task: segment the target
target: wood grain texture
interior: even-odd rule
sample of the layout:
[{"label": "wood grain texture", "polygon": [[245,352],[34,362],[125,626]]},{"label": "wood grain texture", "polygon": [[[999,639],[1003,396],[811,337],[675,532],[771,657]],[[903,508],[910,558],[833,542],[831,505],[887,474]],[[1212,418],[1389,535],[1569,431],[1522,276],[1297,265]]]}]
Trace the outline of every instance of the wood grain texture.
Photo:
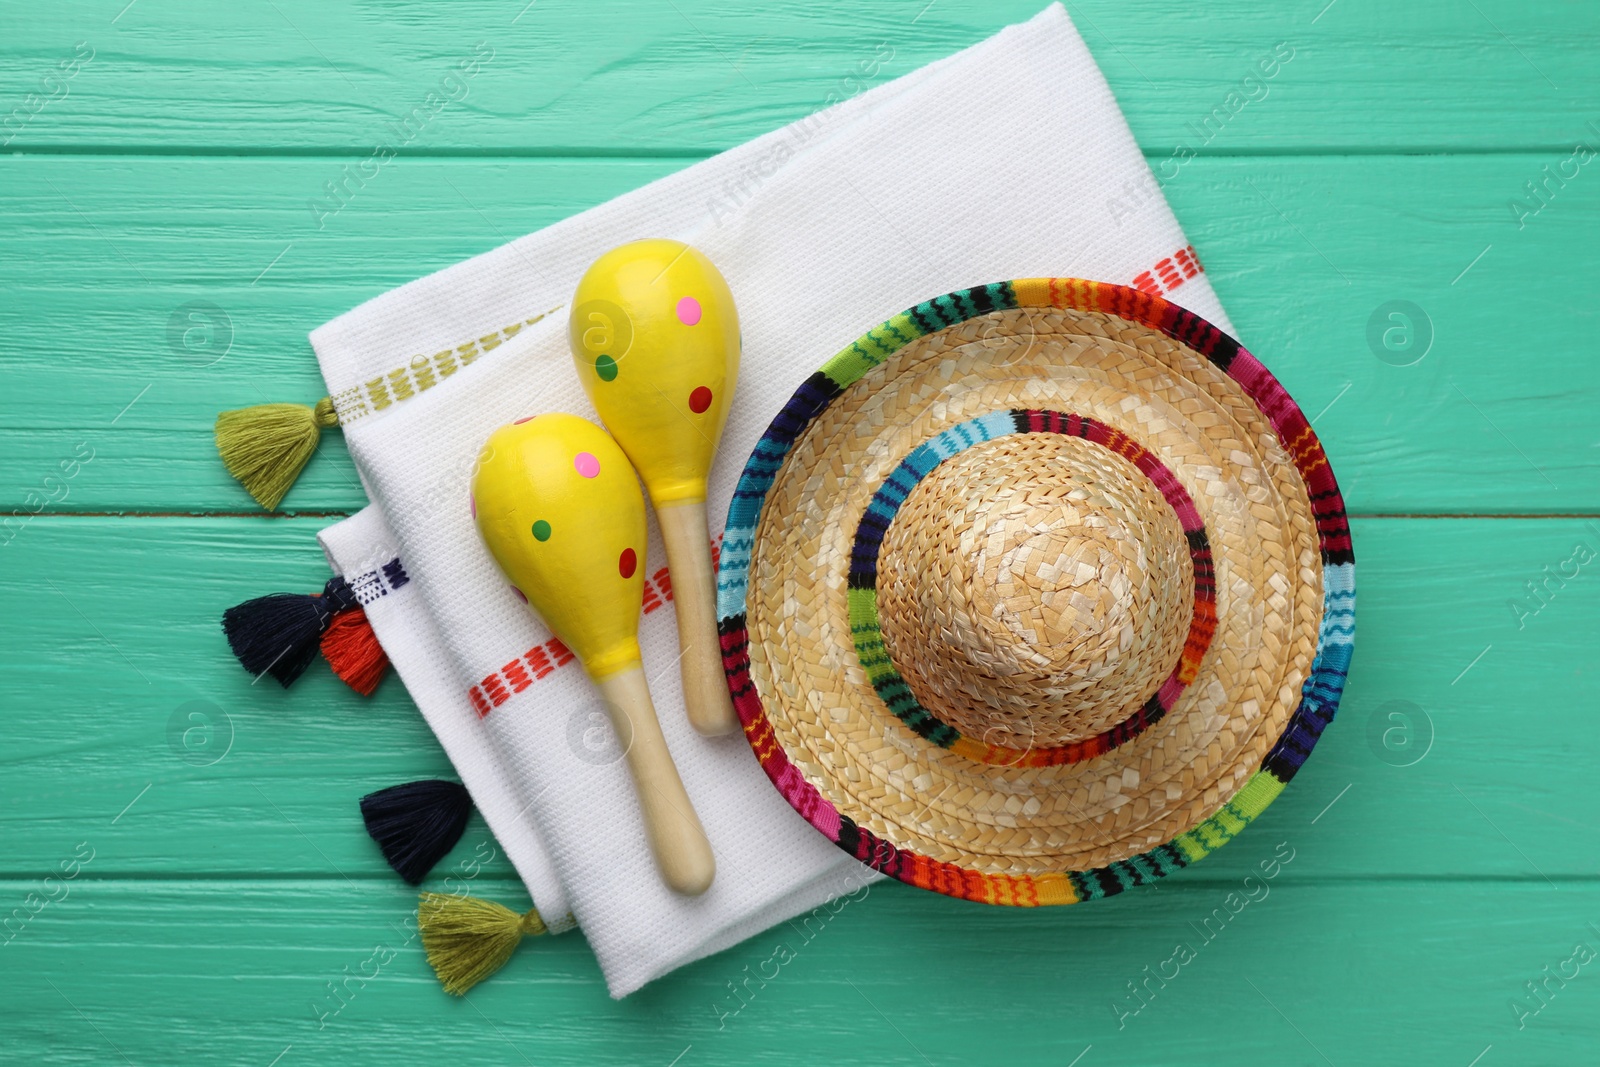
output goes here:
[{"label": "wood grain texture", "polygon": [[[624,0],[600,4],[459,2],[442,11],[424,0],[352,6],[285,0],[265,5],[139,4],[112,21],[121,5],[75,0],[21,20],[0,47],[0,99],[39,91],[38,80],[83,40],[95,56],[13,140],[15,150],[223,151],[253,155],[371,147],[481,42],[494,52],[457,101],[438,114],[412,141],[418,150],[470,154],[604,155],[726,148],[824,107],[829,100],[919,67],[1037,13],[1043,0],[899,0],[869,5],[782,1],[751,7],[698,0]],[[1163,0],[1074,0],[1069,10],[1146,148],[1162,152],[1195,140],[1192,131],[1279,41],[1295,51],[1262,100],[1247,107],[1207,149],[1232,152],[1568,148],[1600,104],[1592,60],[1600,34],[1581,0],[1528,5],[1509,0],[1396,5],[1379,0],[1269,4],[1241,0],[1186,6]]]},{"label": "wood grain texture", "polygon": [[[1301,877],[1296,868],[1352,825],[1325,820],[1309,830],[1238,841],[1257,864],[1292,855],[1272,880],[1252,879],[1255,902],[1243,904],[1243,879],[1169,885],[1084,907],[1027,911],[988,909],[889,883],[695,964],[621,1002],[607,1000],[597,967],[578,934],[526,941],[505,970],[460,1001],[441,994],[404,919],[415,894],[398,881],[348,886],[323,880],[132,881],[85,876],[6,945],[7,1040],[64,1065],[148,1062],[389,1064],[395,1059],[506,1064],[730,1064],[854,1063],[908,1065],[975,1063],[1067,1064],[1093,1046],[1079,1063],[1467,1064],[1487,1047],[1505,1064],[1562,1063],[1600,1038],[1600,981],[1585,967],[1518,1028],[1512,1001],[1541,1005],[1525,986],[1570,958],[1577,943],[1599,948],[1600,891],[1593,884],[1327,883]],[[478,878],[470,890],[514,905],[527,899],[513,882]],[[1181,943],[1194,954],[1164,986],[1158,976]],[[1150,990],[1142,1008],[1128,983]],[[0,882],[9,897],[27,886]]]},{"label": "wood grain texture", "polygon": [[[253,503],[216,462],[210,439],[217,410],[272,400],[314,401],[323,391],[305,334],[313,326],[391,287],[557,220],[683,165],[687,160],[397,160],[319,231],[306,204],[342,160],[0,158],[0,181],[15,208],[13,234],[0,247],[0,348],[7,362],[9,401],[0,412],[0,445],[17,458],[0,473],[0,509],[248,511]],[[1592,413],[1600,402],[1600,369],[1581,341],[1594,326],[1593,278],[1581,268],[1600,239],[1600,176],[1582,175],[1519,230],[1506,201],[1548,161],[1536,155],[1201,159],[1187,164],[1166,190],[1244,340],[1280,377],[1322,433],[1354,514],[1600,512],[1600,466],[1593,463]],[[365,499],[333,431],[284,505],[290,509],[355,511]],[[1375,311],[1393,299],[1413,301],[1429,318],[1432,346],[1414,366],[1390,366],[1368,347],[1368,324]],[[206,300],[228,317],[231,347],[214,363],[220,334],[168,332],[180,305]],[[96,457],[53,504],[40,483],[82,441]],[[878,246],[882,235],[863,233],[863,249]]]},{"label": "wood grain texture", "polygon": [[[0,2],[0,769],[0,1058],[23,1063],[535,1063],[1208,1064],[1233,1062],[1479,1064],[1584,1062],[1600,1037],[1600,976],[1573,949],[1600,946],[1600,875],[1594,869],[1600,581],[1577,549],[1600,552],[1595,315],[1600,178],[1589,163],[1530,202],[1526,186],[1600,138],[1600,8],[1573,0],[1292,3],[1075,0],[1069,7],[1154,166],[1181,145],[1199,150],[1165,189],[1242,336],[1315,418],[1357,518],[1361,633],[1345,705],[1304,772],[1244,838],[1158,887],[1067,910],[986,909],[893,885],[773,931],[612,1003],[581,934],[538,939],[463,1002],[440,993],[413,937],[414,894],[384,867],[356,812],[365,791],[451,770],[395,678],[363,702],[316,664],[291,692],[251,680],[228,655],[217,624],[223,607],[271,590],[317,590],[328,574],[313,532],[365,502],[339,434],[327,434],[281,518],[263,517],[214,458],[210,424],[220,408],[322,395],[305,332],[375,294],[583,209],[1032,16],[1043,0],[713,5],[704,0],[333,5],[281,0],[260,6],[79,0],[38,9]],[[476,54],[479,71],[342,210],[319,220],[308,202]],[[477,817],[426,886],[526,906],[525,893]],[[1369,318],[1396,299],[1422,307],[1433,345],[1413,366],[1369,347]],[[1278,41],[1295,56],[1211,138],[1196,130]],[[1196,951],[1174,978],[1156,979],[1180,941]],[[1294,856],[1262,880],[1278,848]]]}]

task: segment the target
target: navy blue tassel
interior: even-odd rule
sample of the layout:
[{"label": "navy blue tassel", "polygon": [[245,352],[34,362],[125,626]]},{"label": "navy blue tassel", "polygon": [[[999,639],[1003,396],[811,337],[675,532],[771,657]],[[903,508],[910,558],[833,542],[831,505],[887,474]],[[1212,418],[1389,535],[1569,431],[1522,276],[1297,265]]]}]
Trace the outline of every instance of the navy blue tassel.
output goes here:
[{"label": "navy blue tassel", "polygon": [[368,834],[377,842],[389,865],[412,885],[419,885],[434,865],[454,847],[462,835],[473,808],[469,793],[460,783],[441,780],[423,780],[390,787],[364,796],[359,803]]},{"label": "navy blue tassel", "polygon": [[317,655],[319,640],[338,612],[360,606],[355,595],[342,577],[335,577],[328,582],[322,595],[274,594],[250,600],[224,611],[222,626],[230,646],[244,668],[256,677],[268,672],[286,688],[304,672]]}]

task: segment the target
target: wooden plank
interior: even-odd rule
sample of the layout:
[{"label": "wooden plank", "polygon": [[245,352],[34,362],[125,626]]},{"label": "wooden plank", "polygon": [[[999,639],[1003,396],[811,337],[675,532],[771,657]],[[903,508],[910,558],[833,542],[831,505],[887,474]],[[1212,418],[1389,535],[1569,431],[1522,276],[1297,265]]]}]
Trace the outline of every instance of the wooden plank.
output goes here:
[{"label": "wooden plank", "polygon": [[[285,0],[264,6],[228,5],[199,19],[183,6],[145,4],[117,13],[90,2],[64,4],[12,28],[0,49],[0,99],[11,110],[13,150],[153,150],[172,153],[366,150],[386,139],[414,152],[551,154],[720,150],[952,53],[1042,9],[1042,0],[967,3],[906,0],[870,6],[786,2],[745,9],[696,0],[591,5],[404,2],[373,9]],[[1600,42],[1600,14],[1590,5],[1481,0],[1473,5],[1385,3],[1381,0],[1281,6],[1238,0],[1194,6],[1078,0],[1069,7],[1144,146],[1164,156],[1177,145],[1217,152],[1392,148],[1440,150],[1569,149],[1600,105],[1600,76],[1591,60]],[[391,128],[426,102],[430,91],[452,101],[402,139]],[[1232,106],[1214,134],[1195,133],[1210,115]],[[1273,78],[1247,84],[1265,58]],[[1275,48],[1290,59],[1280,70],[1268,60]],[[1229,106],[1236,89],[1254,100]],[[463,80],[462,62],[478,70]]]},{"label": "wooden plank", "polygon": [[[1319,884],[1299,876],[1310,835],[1246,846],[1276,877],[1187,884],[1064,909],[988,909],[890,883],[680,971],[622,1002],[609,1001],[581,934],[527,941],[506,968],[463,1001],[450,1000],[437,986],[408,927],[414,895],[399,883],[349,885],[337,880],[135,881],[95,878],[93,863],[6,944],[0,989],[7,1006],[7,1043],[19,1063],[179,1062],[388,1064],[400,1049],[416,1060],[544,1064],[782,1064],[1127,1063],[1458,1063],[1578,1063],[1600,1037],[1600,982],[1574,946],[1600,951],[1600,888],[1592,879],[1551,888],[1525,881]],[[517,907],[525,903],[514,885],[481,878],[468,887]],[[6,881],[0,900],[19,901],[38,886]]]},{"label": "wooden plank", "polygon": [[[337,680],[320,660],[287,692],[268,676],[255,683],[231,656],[219,625],[224,608],[268,591],[319,591],[330,574],[314,536],[319,520],[39,518],[17,531],[0,585],[0,613],[32,621],[0,654],[16,706],[49,709],[26,728],[7,726],[6,758],[12,802],[0,816],[8,843],[3,869],[46,870],[79,829],[131,827],[109,837],[96,862],[99,876],[160,871],[333,874],[354,878],[394,878],[360,823],[358,799],[374,789],[426,777],[457,777],[396,676],[391,673],[371,699],[362,699]],[[460,848],[489,837],[480,817]]]},{"label": "wooden plank", "polygon": [[[0,876],[41,875],[90,828],[121,826],[133,832],[104,835],[96,875],[240,877],[263,871],[385,880],[391,877],[360,826],[355,800],[369,790],[450,770],[394,678],[366,703],[316,665],[287,693],[267,679],[255,685],[231,658],[217,626],[224,607],[266,591],[319,589],[327,576],[310,519],[41,517],[9,544],[0,581],[0,618],[27,619],[0,651],[14,714],[0,726],[9,803],[0,808]],[[1344,706],[1307,768],[1250,834],[1268,837],[1318,828],[1296,870],[1321,878],[1493,876],[1563,879],[1590,875],[1598,830],[1580,814],[1600,752],[1600,737],[1586,725],[1600,695],[1592,654],[1600,638],[1598,563],[1573,563],[1577,544],[1600,558],[1600,521],[1509,520],[1358,520],[1360,630],[1353,676]],[[195,707],[233,730],[225,757],[207,763],[207,733],[185,738]],[[1230,847],[1185,877],[1237,877],[1254,861]],[[1526,593],[1525,582],[1540,583],[1544,605]]]},{"label": "wooden plank", "polygon": [[[209,439],[216,411],[268,400],[314,400],[322,391],[304,332],[370,296],[549,223],[683,165],[686,160],[415,160],[399,162],[319,232],[306,202],[341,160],[13,158],[0,161],[0,180],[11,205],[0,246],[0,347],[8,363],[8,403],[0,413],[0,448],[14,459],[0,475],[0,510],[249,511],[254,504],[222,471]],[[1570,426],[1587,424],[1600,396],[1600,366],[1586,356],[1593,279],[1588,250],[1600,242],[1600,182],[1573,181],[1520,226],[1507,203],[1555,157],[1512,154],[1474,157],[1208,159],[1189,163],[1167,189],[1244,339],[1277,373],[1317,423],[1355,514],[1600,512],[1600,468],[1572,443]],[[364,499],[336,434],[330,434],[288,506],[311,511],[355,510]],[[1422,308],[1410,352],[1371,347],[1368,330],[1393,300]],[[44,481],[83,445],[95,458],[62,487]],[[231,346],[211,364],[220,339],[189,313],[227,316]],[[188,309],[198,299],[221,311]]]}]

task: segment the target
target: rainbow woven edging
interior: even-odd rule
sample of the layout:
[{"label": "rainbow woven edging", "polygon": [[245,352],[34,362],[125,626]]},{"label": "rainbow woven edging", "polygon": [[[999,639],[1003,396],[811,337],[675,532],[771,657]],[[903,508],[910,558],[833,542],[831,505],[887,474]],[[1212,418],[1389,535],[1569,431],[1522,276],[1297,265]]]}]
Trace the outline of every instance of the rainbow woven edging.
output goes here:
[{"label": "rainbow woven edging", "polygon": [[[1075,279],[1045,278],[1000,282],[943,295],[893,316],[837,354],[802,384],[755,445],[730,502],[718,580],[719,630],[729,688],[747,738],[770,780],[801,815],[848,853],[881,872],[920,887],[979,902],[1027,906],[1062,904],[1109,896],[1196,862],[1231,840],[1275,799],[1303,764],[1337,709],[1352,655],[1354,634],[1354,558],[1343,500],[1320,443],[1302,412],[1272,374],[1236,341],[1201,318],[1160,297],[1123,286]],[[1217,811],[1194,828],[1153,849],[1101,868],[1026,876],[988,874],[937,861],[882,840],[841,814],[791,763],[776,738],[751,678],[745,610],[751,557],[762,506],[789,449],[808,425],[845,389],[910,341],[991,311],[1020,307],[1048,307],[1108,314],[1148,326],[1198,352],[1241,386],[1272,424],[1306,485],[1316,525],[1323,568],[1324,610],[1315,657],[1298,706],[1256,773]]]},{"label": "rainbow woven edging", "polygon": [[[956,424],[917,447],[885,478],[858,523],[847,584],[850,626],[859,661],[884,705],[911,730],[932,743],[979,762],[1016,767],[1038,767],[1080,762],[1095,758],[1132,739],[1165,716],[1194,678],[1215,631],[1215,576],[1208,536],[1197,509],[1176,476],[1152,453],[1115,428],[1076,414],[1045,410],[1021,409],[994,412]],[[994,744],[965,736],[922,705],[891,660],[880,626],[876,591],[879,549],[900,507],[920,480],[945,461],[978,444],[1018,433],[1052,433],[1085,439],[1123,458],[1147,477],[1172,509],[1187,539],[1193,575],[1193,607],[1190,626],[1177,664],[1159,690],[1123,720],[1094,736],[1065,745],[1018,748]]]}]

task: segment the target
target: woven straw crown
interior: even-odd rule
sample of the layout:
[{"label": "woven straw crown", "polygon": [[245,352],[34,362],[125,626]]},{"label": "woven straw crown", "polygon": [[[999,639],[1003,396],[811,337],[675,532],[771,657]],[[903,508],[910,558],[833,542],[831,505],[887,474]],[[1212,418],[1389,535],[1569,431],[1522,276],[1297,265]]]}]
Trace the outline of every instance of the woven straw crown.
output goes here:
[{"label": "woven straw crown", "polygon": [[1133,289],[1067,279],[1029,279],[964,290],[918,305],[867,333],[804,383],[755,448],[731,503],[719,578],[719,614],[728,679],[746,734],[770,779],[805,818],[855,857],[901,880],[968,899],[1013,904],[1067,903],[1120,891],[1199,859],[1241,830],[1291,779],[1338,705],[1353,639],[1353,559],[1342,499],[1310,424],[1266,369],[1225,334],[1173,304]]}]

